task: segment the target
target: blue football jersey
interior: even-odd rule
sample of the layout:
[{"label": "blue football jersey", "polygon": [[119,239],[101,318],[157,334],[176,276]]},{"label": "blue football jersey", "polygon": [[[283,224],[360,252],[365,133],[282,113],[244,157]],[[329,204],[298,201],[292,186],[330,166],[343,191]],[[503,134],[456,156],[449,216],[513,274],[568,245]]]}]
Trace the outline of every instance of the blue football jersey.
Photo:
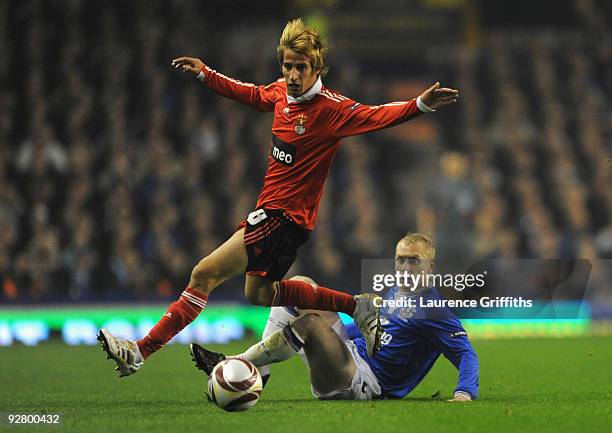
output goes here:
[{"label": "blue football jersey", "polygon": [[[378,379],[386,396],[397,398],[403,397],[415,388],[430,370],[441,353],[459,370],[458,384],[455,390],[469,393],[473,399],[477,399],[478,387],[478,359],[465,331],[456,315],[447,308],[439,309],[432,320],[432,308],[422,308],[417,296],[415,306],[403,307],[381,307],[381,321],[384,331],[381,340],[381,349],[371,357],[367,356],[365,340],[354,324],[347,327],[350,336],[354,341],[362,358],[364,358]],[[425,301],[443,299],[434,287],[419,296]],[[383,295],[383,299],[399,299],[401,293],[398,288],[393,288]]]}]

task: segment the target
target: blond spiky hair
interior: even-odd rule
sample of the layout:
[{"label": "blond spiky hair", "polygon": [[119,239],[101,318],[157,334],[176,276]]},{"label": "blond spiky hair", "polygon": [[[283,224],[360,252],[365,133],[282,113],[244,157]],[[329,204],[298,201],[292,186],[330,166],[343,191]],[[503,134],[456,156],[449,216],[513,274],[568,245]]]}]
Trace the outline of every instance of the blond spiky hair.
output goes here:
[{"label": "blond spiky hair", "polygon": [[403,238],[399,240],[398,245],[401,243],[410,244],[420,242],[424,245],[424,249],[426,254],[428,258],[433,260],[436,254],[436,250],[432,240],[429,236],[425,234],[412,232],[408,232]]},{"label": "blond spiky hair", "polygon": [[288,22],[283,31],[277,49],[277,57],[281,66],[283,61],[283,54],[285,49],[289,49],[297,53],[308,56],[311,60],[311,65],[314,71],[319,71],[320,76],[325,76],[328,70],[324,62],[324,56],[327,51],[327,43],[322,39],[317,30],[304,24],[301,18],[297,18]]}]

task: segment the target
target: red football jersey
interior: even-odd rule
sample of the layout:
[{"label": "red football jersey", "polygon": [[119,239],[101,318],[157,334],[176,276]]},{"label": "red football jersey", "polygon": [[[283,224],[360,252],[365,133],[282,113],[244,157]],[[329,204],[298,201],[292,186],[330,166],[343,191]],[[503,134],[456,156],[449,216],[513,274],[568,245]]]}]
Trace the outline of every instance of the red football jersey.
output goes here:
[{"label": "red football jersey", "polygon": [[373,106],[360,104],[323,86],[320,77],[308,92],[296,99],[287,95],[285,82],[283,78],[267,86],[260,86],[235,80],[205,66],[199,77],[206,85],[221,95],[246,104],[262,112],[274,112],[271,147],[265,179],[257,203],[257,208],[284,209],[298,225],[308,230],[314,229],[324,185],[341,138],[378,130],[410,120],[421,113],[415,100],[396,102]]}]

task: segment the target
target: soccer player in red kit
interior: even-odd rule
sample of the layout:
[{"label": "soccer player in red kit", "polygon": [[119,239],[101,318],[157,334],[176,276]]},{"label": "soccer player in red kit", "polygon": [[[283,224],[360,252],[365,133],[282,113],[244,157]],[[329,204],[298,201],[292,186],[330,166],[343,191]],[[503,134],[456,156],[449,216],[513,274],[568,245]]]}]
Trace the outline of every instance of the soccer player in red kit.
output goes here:
[{"label": "soccer player in red kit", "polygon": [[425,112],[432,112],[457,100],[458,91],[434,84],[416,99],[373,106],[363,105],[323,86],[322,78],[328,72],[324,62],[325,44],[316,31],[304,25],[300,18],[287,23],[276,49],[283,77],[272,84],[260,86],[232,79],[212,69],[197,58],[181,57],[173,60],[171,64],[182,71],[194,73],[205,85],[221,95],[243,103],[263,112],[274,112],[271,147],[266,175],[256,207],[229,239],[194,267],[188,286],[159,321],[143,339],[134,342],[113,336],[108,330],[102,329],[98,337],[104,350],[116,363],[121,376],[133,374],[142,366],[144,361],[196,318],[206,305],[210,293],[219,285],[231,277],[246,272],[245,295],[252,304],[263,306],[294,306],[298,308],[344,312],[354,317],[366,340],[369,354],[378,347],[381,330],[377,310],[373,305],[374,294],[351,295],[301,281],[282,279],[296,258],[297,250],[308,238],[315,225],[324,183],[342,138],[378,130],[405,122]]}]

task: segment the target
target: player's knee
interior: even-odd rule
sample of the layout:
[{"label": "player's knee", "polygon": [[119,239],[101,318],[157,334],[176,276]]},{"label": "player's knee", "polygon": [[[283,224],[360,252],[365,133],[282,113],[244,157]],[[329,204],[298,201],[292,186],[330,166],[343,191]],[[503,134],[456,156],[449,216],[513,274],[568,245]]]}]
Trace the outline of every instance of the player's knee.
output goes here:
[{"label": "player's knee", "polygon": [[316,332],[326,325],[325,320],[319,315],[315,313],[308,313],[301,316],[294,321],[292,325],[296,330],[299,334],[305,337],[311,333]]},{"label": "player's knee", "polygon": [[199,262],[193,269],[191,274],[189,286],[190,287],[201,292],[205,294],[209,294],[217,285],[216,280],[212,271],[204,259]]}]

